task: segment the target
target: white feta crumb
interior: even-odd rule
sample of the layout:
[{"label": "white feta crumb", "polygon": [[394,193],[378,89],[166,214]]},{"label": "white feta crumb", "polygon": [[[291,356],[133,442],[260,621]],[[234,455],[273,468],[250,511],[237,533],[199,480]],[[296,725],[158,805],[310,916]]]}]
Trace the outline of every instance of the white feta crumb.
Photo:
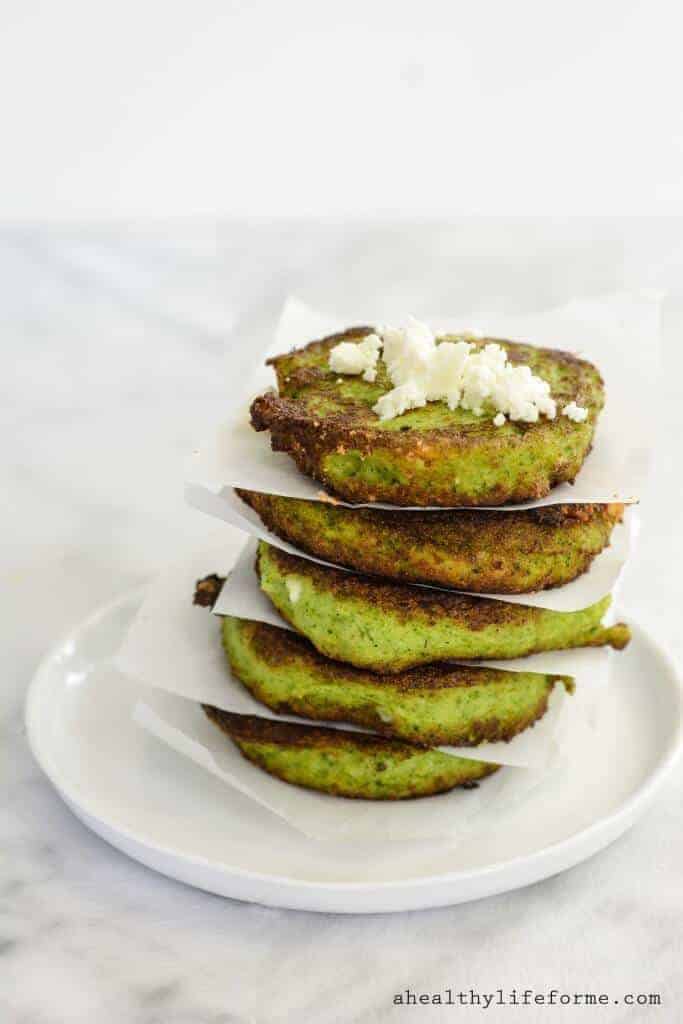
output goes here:
[{"label": "white feta crumb", "polygon": [[330,369],[336,373],[353,375],[362,374],[366,380],[371,381],[375,379],[376,373],[376,366],[382,344],[381,340],[377,334],[371,333],[360,342],[342,342],[336,345],[330,352],[329,363]]},{"label": "white feta crumb", "polygon": [[383,358],[393,384],[399,386],[409,383],[417,385],[425,391],[432,357],[437,349],[435,336],[428,326],[410,318],[407,326],[403,328],[384,327],[381,331],[381,340],[383,344]]},{"label": "white feta crumb", "polygon": [[[330,351],[329,365],[333,371],[350,374],[362,374],[364,380],[375,381],[380,347],[387,371],[394,388],[379,399],[372,410],[383,420],[392,419],[411,409],[419,408],[432,401],[445,401],[450,409],[463,408],[478,416],[484,415],[486,404],[495,410],[494,424],[501,427],[508,417],[512,421],[537,422],[541,415],[553,420],[558,412],[547,381],[533,374],[529,366],[509,364],[505,348],[493,342],[480,346],[463,339],[480,337],[479,331],[470,331],[455,340],[445,340],[438,344],[435,334],[429,326],[411,318],[405,327],[379,326],[361,342],[341,342]],[[571,403],[562,412],[578,422],[586,418],[587,412]]]},{"label": "white feta crumb", "polygon": [[566,416],[574,422],[580,423],[585,421],[588,415],[588,410],[584,407],[578,406],[575,401],[572,401],[562,409],[562,414]]},{"label": "white feta crumb", "polygon": [[373,407],[373,411],[383,420],[392,419],[412,409],[423,407],[427,400],[424,390],[410,381],[393,389],[381,397]]},{"label": "white feta crumb", "polygon": [[296,604],[301,597],[302,589],[302,580],[298,577],[289,575],[285,579],[285,584],[289,598],[292,604]]}]

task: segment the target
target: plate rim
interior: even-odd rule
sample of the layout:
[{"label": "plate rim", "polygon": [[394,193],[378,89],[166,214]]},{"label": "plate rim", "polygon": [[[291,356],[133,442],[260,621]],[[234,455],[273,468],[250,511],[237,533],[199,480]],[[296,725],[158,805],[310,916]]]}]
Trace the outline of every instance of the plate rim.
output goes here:
[{"label": "plate rim", "polygon": [[[219,873],[224,877],[284,888],[336,893],[393,892],[477,881],[505,872],[514,872],[522,866],[528,868],[540,861],[548,861],[548,873],[537,875],[521,885],[531,884],[577,863],[570,858],[576,847],[591,846],[590,840],[598,833],[612,834],[612,826],[623,823],[625,827],[612,835],[614,839],[627,830],[636,812],[645,809],[674,767],[683,751],[683,717],[679,714],[673,733],[655,768],[618,808],[565,839],[556,841],[533,852],[476,868],[384,881],[321,881],[260,872],[215,861],[200,854],[182,852],[139,835],[125,826],[107,821],[59,777],[39,739],[39,719],[43,680],[58,659],[64,647],[86,629],[116,610],[140,599],[146,588],[144,583],[128,590],[99,607],[63,634],[44,654],[34,672],[27,689],[24,708],[24,719],[29,749],[42,772],[73,813],[81,819],[78,810],[130,842],[160,856],[174,858],[197,867]],[[654,634],[631,616],[629,625],[663,661],[677,689],[679,711],[683,706],[683,680],[672,657]],[[563,859],[564,866],[557,869],[551,862]],[[586,859],[604,847],[599,846],[586,855]],[[106,836],[101,838],[115,846]]]}]

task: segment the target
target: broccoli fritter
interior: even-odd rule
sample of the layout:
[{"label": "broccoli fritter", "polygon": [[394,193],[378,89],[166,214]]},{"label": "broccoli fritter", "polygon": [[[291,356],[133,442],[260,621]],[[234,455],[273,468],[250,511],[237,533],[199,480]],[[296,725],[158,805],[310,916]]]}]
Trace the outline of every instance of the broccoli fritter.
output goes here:
[{"label": "broccoli fritter", "polygon": [[603,382],[595,366],[567,352],[495,339],[479,339],[471,342],[478,348],[494,340],[504,348],[511,363],[528,365],[533,373],[548,381],[559,408],[573,401],[589,410],[586,421],[577,424],[563,415],[533,423],[508,421],[498,428],[491,422],[496,409],[484,403],[482,417],[461,408],[450,410],[445,402],[433,402],[386,421],[380,420],[371,407],[393,387],[383,360],[379,359],[376,380],[370,383],[357,376],[340,376],[328,368],[330,350],[342,340],[359,343],[372,329],[360,326],[268,360],[276,370],[279,394],[268,392],[254,400],[250,412],[255,430],[270,430],[273,450],[288,452],[301,470],[350,503],[384,502],[402,506],[493,506],[543,497],[560,482],[573,481],[590,449],[596,422],[604,401]]},{"label": "broccoli fritter", "polygon": [[288,783],[340,797],[374,800],[397,800],[434,795],[460,786],[469,787],[497,770],[498,765],[456,757],[437,750],[420,748],[397,740],[390,740],[367,734],[320,727],[275,722],[253,716],[240,716],[204,705],[205,713],[236,745],[245,758],[272,775]]},{"label": "broccoli fritter", "polygon": [[550,694],[556,681],[573,691],[572,677],[536,673],[505,671],[476,666],[436,664],[387,677],[333,661],[318,653],[308,641],[292,631],[260,622],[226,616],[222,624],[223,642],[232,670],[257,700],[276,712],[297,715],[317,721],[344,722],[371,729],[374,733],[426,746],[439,745],[475,746],[484,741],[509,740],[544,715]]},{"label": "broccoli fritter", "polygon": [[475,593],[519,594],[560,586],[573,580],[587,570],[595,556],[608,545],[614,525],[622,520],[622,504],[566,504],[518,511],[454,510],[428,512],[361,508],[238,490],[239,497],[255,510],[269,530],[313,556],[365,573],[405,582],[438,585]]},{"label": "broccoli fritter", "polygon": [[611,602],[610,595],[586,609],[573,612],[559,612],[495,599],[402,584],[361,576],[300,558],[261,542],[258,550],[256,566],[261,588],[282,616],[325,656],[379,673],[395,673],[414,666],[453,659],[513,658],[543,651],[589,646],[625,647],[631,637],[625,624],[603,627],[601,621]]}]

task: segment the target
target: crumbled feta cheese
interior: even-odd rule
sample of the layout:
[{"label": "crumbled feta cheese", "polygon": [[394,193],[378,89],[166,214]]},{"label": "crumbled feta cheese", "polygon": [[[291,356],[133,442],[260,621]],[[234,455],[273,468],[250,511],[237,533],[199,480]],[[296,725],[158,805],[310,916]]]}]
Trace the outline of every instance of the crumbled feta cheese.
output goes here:
[{"label": "crumbled feta cheese", "polygon": [[572,401],[562,409],[562,414],[566,416],[574,422],[580,423],[586,420],[588,413],[587,408],[578,406],[575,401]]},{"label": "crumbled feta cheese", "polygon": [[383,358],[393,385],[399,386],[409,383],[414,384],[426,390],[431,358],[437,349],[435,336],[428,326],[410,318],[408,326],[403,329],[384,327],[376,329],[383,343]]},{"label": "crumbled feta cheese", "polygon": [[[509,364],[505,348],[493,342],[479,347],[466,340],[446,340],[437,345],[435,333],[425,324],[411,318],[406,327],[379,326],[360,343],[343,342],[331,349],[329,365],[334,372],[363,375],[365,380],[375,381],[380,347],[393,388],[379,399],[372,410],[383,420],[392,419],[411,409],[419,408],[432,401],[445,401],[450,409],[463,408],[478,416],[483,415],[485,402],[496,410],[495,425],[502,426],[508,417],[511,421],[538,422],[540,415],[554,420],[557,410],[548,382],[533,374],[529,366]],[[588,413],[573,402],[563,408],[563,414],[576,422],[584,421]],[[463,338],[474,338],[478,334],[470,330]]]},{"label": "crumbled feta cheese", "polygon": [[407,411],[424,406],[427,400],[424,390],[418,385],[410,381],[391,390],[380,398],[373,408],[381,420],[392,419]]},{"label": "crumbled feta cheese", "polygon": [[471,348],[470,344],[461,341],[457,342],[443,342],[436,347],[431,358],[426,390],[427,401],[439,400],[443,395],[450,409],[456,409],[462,400],[463,373]]},{"label": "crumbled feta cheese", "polygon": [[348,342],[341,342],[330,351],[329,365],[333,372],[353,375],[362,374],[364,379],[372,383],[376,377],[376,366],[382,344],[381,340],[376,333],[370,333],[360,343]]},{"label": "crumbled feta cheese", "polygon": [[296,604],[301,597],[302,589],[302,580],[298,577],[289,575],[285,579],[285,584],[289,598],[292,604]]}]

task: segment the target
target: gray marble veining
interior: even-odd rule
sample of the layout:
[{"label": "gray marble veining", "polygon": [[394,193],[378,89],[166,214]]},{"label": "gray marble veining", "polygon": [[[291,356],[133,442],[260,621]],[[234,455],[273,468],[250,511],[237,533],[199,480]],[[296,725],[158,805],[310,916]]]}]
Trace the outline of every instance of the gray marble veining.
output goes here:
[{"label": "gray marble veining", "polygon": [[[646,818],[610,849],[572,871],[528,889],[453,909],[393,916],[348,918],[281,911],[219,899],[165,879],[121,855],[86,830],[62,804],[29,756],[22,721],[22,701],[28,680],[43,651],[90,610],[146,577],[214,529],[210,521],[185,508],[181,496],[181,463],[196,437],[219,418],[231,382],[250,357],[240,340],[240,323],[260,319],[290,290],[325,305],[356,302],[363,314],[509,303],[521,307],[561,301],[576,293],[639,285],[677,287],[683,267],[683,229],[680,222],[461,222],[451,225],[177,224],[114,230],[6,231],[0,234],[0,337],[2,345],[0,420],[3,435],[2,610],[4,649],[0,823],[0,1021],[5,1024],[218,1024],[293,1020],[318,1023],[476,1018],[477,1009],[393,1007],[393,995],[409,987],[417,991],[518,989],[662,993],[663,1006],[643,1014],[619,1004],[590,1013],[601,1022],[680,1019],[683,993],[680,977],[683,838],[680,768]],[[683,566],[679,441],[683,430],[678,374],[683,372],[683,349],[674,331],[668,339],[661,416],[661,440],[653,482],[643,508],[643,535],[621,601],[681,659],[680,582]],[[500,1022],[575,1021],[579,1011],[507,1007],[484,1016]],[[41,594],[52,594],[49,614],[41,613]]]}]

